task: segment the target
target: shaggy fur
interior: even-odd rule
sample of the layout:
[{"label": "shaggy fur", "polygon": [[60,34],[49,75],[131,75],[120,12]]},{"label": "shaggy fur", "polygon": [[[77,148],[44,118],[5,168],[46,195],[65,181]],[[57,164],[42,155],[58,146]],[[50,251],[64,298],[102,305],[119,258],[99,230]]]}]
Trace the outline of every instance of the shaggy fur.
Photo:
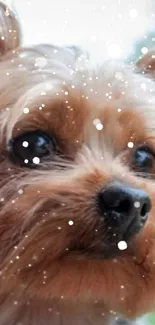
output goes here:
[{"label": "shaggy fur", "polygon": [[[1,3],[2,35],[0,45],[1,53],[0,72],[0,199],[0,325],[69,325],[108,324],[119,315],[132,319],[155,309],[155,184],[154,180],[155,162],[153,168],[151,178],[141,172],[135,172],[131,167],[131,154],[138,145],[146,144],[155,150],[154,126],[155,112],[155,89],[154,82],[132,67],[128,67],[110,62],[94,68],[89,65],[89,61],[75,48],[57,48],[46,45],[26,49],[20,47],[20,30],[16,19],[12,13],[6,14],[6,8]],[[133,238],[124,252],[118,252],[114,258],[107,259],[102,255],[103,250],[108,250],[111,239],[105,224],[100,217],[95,202],[98,191],[111,181],[116,179],[146,190],[152,201],[152,209],[147,222],[142,231]],[[43,160],[35,170],[14,162],[10,157],[9,146],[10,140],[33,130],[41,130],[53,136],[56,140],[59,154]],[[103,123],[103,130],[98,131],[93,123],[96,118]],[[38,58],[46,58],[43,68],[38,63]],[[138,62],[139,69],[145,70],[145,62]],[[117,238],[113,238],[113,245],[117,251]],[[128,148],[128,142],[134,142],[134,149]],[[28,108],[30,113],[24,114],[24,108]],[[71,226],[68,221],[74,221]]]}]

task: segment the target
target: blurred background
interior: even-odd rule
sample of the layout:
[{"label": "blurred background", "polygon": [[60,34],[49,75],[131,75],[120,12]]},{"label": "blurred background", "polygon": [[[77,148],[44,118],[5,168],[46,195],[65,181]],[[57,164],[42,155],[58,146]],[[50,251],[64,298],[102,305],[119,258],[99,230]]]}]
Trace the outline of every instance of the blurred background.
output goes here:
[{"label": "blurred background", "polygon": [[105,58],[131,60],[146,52],[148,48],[154,46],[155,42],[155,0],[80,0],[39,0],[5,0],[10,4],[15,6],[20,16],[23,29],[23,41],[26,45],[40,42],[47,43],[51,43],[59,45],[74,44],[79,44],[91,53],[91,59],[97,61],[102,60]]},{"label": "blurred background", "polygon": [[[3,0],[10,5],[15,7],[20,18],[23,31],[23,45],[32,45],[38,43],[51,43],[57,45],[79,45],[90,52],[92,61],[97,62],[107,59],[112,59],[123,60],[127,62],[131,62],[136,60],[155,45],[155,0],[80,0]],[[155,325],[155,315],[153,314],[148,316],[148,324]]]}]

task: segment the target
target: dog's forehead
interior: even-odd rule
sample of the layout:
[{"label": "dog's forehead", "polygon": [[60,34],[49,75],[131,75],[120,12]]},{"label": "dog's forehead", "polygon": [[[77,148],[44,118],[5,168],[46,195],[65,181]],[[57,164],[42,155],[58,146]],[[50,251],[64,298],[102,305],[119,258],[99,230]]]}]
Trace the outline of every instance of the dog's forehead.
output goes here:
[{"label": "dog's forehead", "polygon": [[[152,86],[149,81],[142,78],[131,71],[126,71],[123,67],[104,66],[93,70],[77,71],[62,66],[55,75],[42,82],[38,78],[38,84],[36,84],[37,78],[33,86],[33,75],[31,76],[32,80],[32,87],[28,94],[26,103],[19,100],[18,105],[15,104],[9,118],[8,129],[12,131],[12,137],[15,137],[26,132],[38,129],[43,130],[55,136],[65,146],[71,148],[80,144],[89,142],[90,137],[97,135],[96,138],[102,136],[104,142],[108,145],[113,146],[119,151],[123,149],[131,141],[139,143],[144,142],[147,135],[147,129],[151,127],[152,115],[153,100],[149,91]],[[148,92],[146,95],[146,88],[148,88]],[[19,108],[19,101],[21,106]]]}]

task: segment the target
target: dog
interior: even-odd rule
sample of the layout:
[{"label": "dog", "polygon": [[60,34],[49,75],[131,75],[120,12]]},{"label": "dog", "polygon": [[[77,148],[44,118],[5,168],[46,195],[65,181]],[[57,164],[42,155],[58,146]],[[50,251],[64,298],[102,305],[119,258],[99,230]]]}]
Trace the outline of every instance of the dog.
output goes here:
[{"label": "dog", "polygon": [[20,25],[17,17],[12,10],[1,3],[0,8],[0,69],[1,73],[0,82],[0,325],[55,325],[122,324],[121,318],[131,321],[154,310],[155,306],[155,134],[155,88],[154,77],[155,55],[148,53],[134,66],[127,67],[119,62],[107,62],[95,67],[91,65],[88,56],[76,47],[61,48],[48,45],[41,45],[30,48],[22,48]]}]

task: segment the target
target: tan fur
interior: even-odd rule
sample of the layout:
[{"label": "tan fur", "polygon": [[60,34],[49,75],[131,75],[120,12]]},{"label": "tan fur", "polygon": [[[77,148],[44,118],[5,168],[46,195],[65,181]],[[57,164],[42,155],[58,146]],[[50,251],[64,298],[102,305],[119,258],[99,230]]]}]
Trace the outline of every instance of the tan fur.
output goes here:
[{"label": "tan fur", "polygon": [[[0,44],[2,52],[0,67],[1,71],[0,84],[0,128],[1,132],[0,143],[0,237],[0,325],[58,325],[63,324],[67,325],[108,324],[111,318],[120,314],[125,317],[134,318],[155,309],[155,180],[142,179],[129,168],[132,149],[127,146],[129,141],[134,142],[134,147],[148,142],[155,149],[154,128],[155,104],[154,81],[122,65],[107,63],[95,69],[87,66],[87,58],[82,67],[82,54],[75,48],[57,48],[45,45],[28,49],[22,48],[16,42],[9,48],[10,38],[6,39],[5,47]],[[101,252],[106,243],[106,224],[103,236],[103,225],[94,204],[94,198],[98,191],[110,181],[115,179],[124,180],[132,185],[146,190],[152,201],[153,207],[146,225],[129,245],[127,250],[114,259],[101,259]],[[40,129],[53,135],[57,140],[61,151],[66,158],[53,161],[45,161],[42,169],[30,170],[12,163],[7,152],[8,141],[27,131]],[[44,57],[48,60],[44,68],[37,67],[37,57]],[[100,119],[104,127],[102,131],[97,131],[93,123],[96,118]],[[92,251],[92,255],[83,254],[78,250],[82,245]],[[29,114],[22,113],[25,107],[29,107]],[[13,12],[9,17],[14,25]],[[73,227],[68,224],[69,220],[74,222]],[[9,22],[5,21],[5,32]],[[23,195],[19,194],[19,189],[23,189]],[[5,7],[1,4],[1,13]],[[17,25],[17,40],[19,30]],[[146,88],[140,87],[145,83]]]}]

